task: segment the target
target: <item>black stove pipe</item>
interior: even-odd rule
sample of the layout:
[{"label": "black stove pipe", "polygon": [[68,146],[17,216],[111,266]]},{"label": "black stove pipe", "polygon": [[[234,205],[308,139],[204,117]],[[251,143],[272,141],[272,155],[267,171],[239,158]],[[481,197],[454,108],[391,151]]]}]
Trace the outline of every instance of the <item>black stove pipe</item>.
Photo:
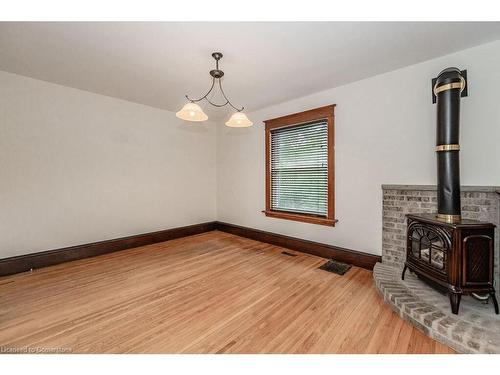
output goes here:
[{"label": "black stove pipe", "polygon": [[459,152],[460,148],[459,141],[460,102],[461,93],[465,87],[465,80],[458,68],[447,68],[438,75],[434,88],[434,93],[437,99],[437,125],[436,140],[437,166],[437,195],[438,213],[437,218],[447,222],[456,222],[461,220],[460,185]]}]

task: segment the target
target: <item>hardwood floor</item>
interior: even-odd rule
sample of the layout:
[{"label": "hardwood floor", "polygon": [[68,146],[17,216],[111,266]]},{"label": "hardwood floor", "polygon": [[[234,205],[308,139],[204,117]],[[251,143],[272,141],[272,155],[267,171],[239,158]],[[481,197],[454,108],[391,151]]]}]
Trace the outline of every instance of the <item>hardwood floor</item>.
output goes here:
[{"label": "hardwood floor", "polygon": [[453,353],[450,349],[432,340],[401,319],[384,303],[374,287],[371,272],[354,266],[343,277],[317,269],[326,259],[300,253],[295,258],[281,254],[282,248],[220,232],[215,231],[207,233],[54,266],[27,273],[0,278],[0,348],[59,348],[77,353]]}]

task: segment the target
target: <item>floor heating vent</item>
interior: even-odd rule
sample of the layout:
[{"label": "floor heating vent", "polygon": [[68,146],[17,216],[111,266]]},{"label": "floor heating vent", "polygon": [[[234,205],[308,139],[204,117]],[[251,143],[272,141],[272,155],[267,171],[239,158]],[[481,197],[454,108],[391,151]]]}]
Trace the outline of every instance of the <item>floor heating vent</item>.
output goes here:
[{"label": "floor heating vent", "polygon": [[284,250],[281,254],[294,257],[298,255],[296,254],[295,254],[285,251]]},{"label": "floor heating vent", "polygon": [[330,260],[321,266],[320,265],[319,269],[330,272],[335,273],[340,275],[344,275],[351,267],[351,265],[340,262],[334,260]]}]

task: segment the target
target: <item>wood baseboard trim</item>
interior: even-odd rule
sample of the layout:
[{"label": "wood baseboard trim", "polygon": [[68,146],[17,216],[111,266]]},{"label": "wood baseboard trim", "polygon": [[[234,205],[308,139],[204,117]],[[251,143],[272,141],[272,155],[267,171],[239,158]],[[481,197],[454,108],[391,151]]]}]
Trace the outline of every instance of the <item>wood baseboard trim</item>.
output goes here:
[{"label": "wood baseboard trim", "polygon": [[96,256],[137,247],[202,233],[217,230],[298,251],[336,260],[371,270],[377,262],[382,261],[380,256],[320,243],[260,230],[227,223],[215,221],[136,235],[75,246],[0,259],[0,276],[5,276],[62,263]]},{"label": "wood baseboard trim", "polygon": [[23,255],[2,259],[0,261],[0,276],[4,276],[18,273],[75,260],[96,256],[127,249],[156,243],[215,230],[216,226],[216,222],[207,222],[205,223],[197,224],[125,237],[69,247]]},{"label": "wood baseboard trim", "polygon": [[260,230],[236,225],[222,222],[216,222],[216,229],[225,232],[263,242],[297,251],[335,260],[371,270],[377,262],[381,262],[381,257],[376,255],[311,241]]}]

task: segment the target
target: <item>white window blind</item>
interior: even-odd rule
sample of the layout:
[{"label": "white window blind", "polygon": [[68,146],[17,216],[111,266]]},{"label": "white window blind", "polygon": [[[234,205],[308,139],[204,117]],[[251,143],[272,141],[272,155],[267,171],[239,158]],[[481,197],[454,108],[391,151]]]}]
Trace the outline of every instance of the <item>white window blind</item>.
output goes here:
[{"label": "white window blind", "polygon": [[283,211],[304,214],[311,214],[326,217],[328,204],[328,124],[326,119],[303,124],[271,130],[270,135],[271,149],[271,209],[277,211]]}]

